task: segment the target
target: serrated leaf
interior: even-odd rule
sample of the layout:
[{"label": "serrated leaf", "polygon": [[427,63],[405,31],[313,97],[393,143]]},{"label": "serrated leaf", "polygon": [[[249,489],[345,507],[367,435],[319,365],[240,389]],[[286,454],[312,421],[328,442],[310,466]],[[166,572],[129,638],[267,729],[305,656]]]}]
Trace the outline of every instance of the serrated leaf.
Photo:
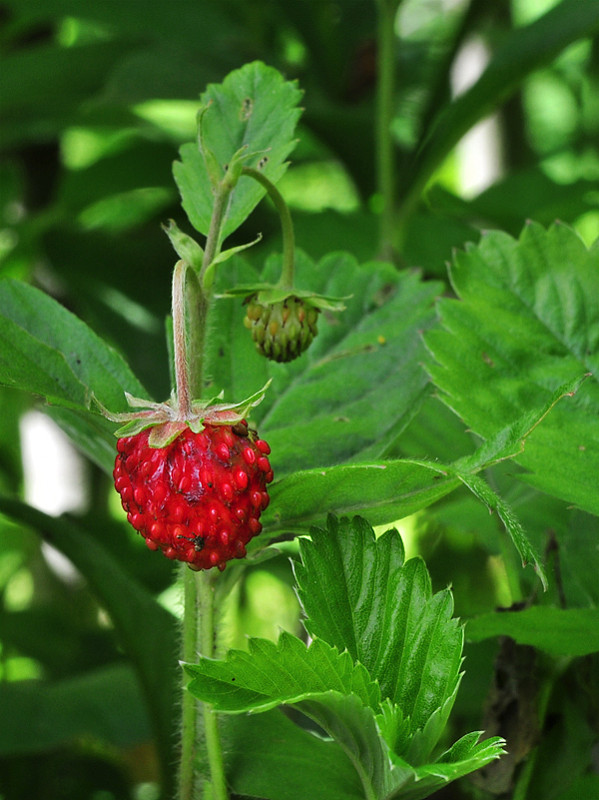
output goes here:
[{"label": "serrated leaf", "polygon": [[459,300],[440,301],[442,328],[428,333],[424,338],[436,361],[427,366],[441,393],[441,397],[482,439],[489,439],[529,411],[547,405],[564,384],[570,384],[591,373],[574,397],[560,402],[528,438],[523,453],[514,457],[528,472],[516,477],[591,512],[599,515],[599,498],[596,479],[599,469],[599,250],[587,250],[574,232],[559,224],[546,231],[533,223],[526,228],[518,241],[498,232],[487,234],[478,246],[456,255],[450,274]]},{"label": "serrated leaf", "polygon": [[[428,573],[423,562],[417,558],[403,564],[404,551],[399,535],[392,529],[377,540],[370,525],[360,518],[338,520],[330,515],[326,529],[312,528],[310,539],[300,541],[301,564],[296,566],[298,593],[307,616],[305,626],[312,636],[323,638],[341,650],[347,649],[354,661],[364,664],[372,677],[379,683],[382,696],[401,708],[403,716],[410,719],[410,733],[424,728],[431,716],[455,694],[459,677],[463,639],[461,628],[451,616],[453,605],[449,592],[441,592],[433,596]],[[420,763],[429,757],[438,739],[430,736],[419,754]]]},{"label": "serrated leaf", "polygon": [[536,647],[557,657],[577,657],[599,652],[599,610],[595,608],[573,609],[563,609],[546,606],[534,606],[515,612],[497,612],[484,614],[469,620],[466,630],[467,639],[478,641],[497,636],[509,636],[519,643]]},{"label": "serrated leaf", "polygon": [[[266,155],[268,159],[260,169],[275,184],[286,170],[285,160],[295,144],[293,137],[295,127],[301,111],[296,107],[302,95],[295,83],[285,81],[278,71],[257,61],[230,73],[221,84],[211,84],[201,96],[201,103],[206,109],[202,119],[203,143],[214,155],[222,169],[228,164],[235,153],[245,146],[256,155],[248,162],[252,167]],[[183,146],[180,151],[181,161],[174,163],[173,173],[181,195],[184,208],[193,226],[204,235],[208,234],[214,199],[206,166],[198,145],[189,143]],[[222,230],[224,239],[243,222],[266,192],[256,181],[241,177],[231,196]]]},{"label": "serrated leaf", "polygon": [[277,645],[266,639],[253,638],[249,640],[249,651],[230,650],[224,662],[203,658],[196,665],[186,664],[185,669],[191,678],[188,688],[193,695],[222,711],[234,712],[267,710],[283,703],[296,703],[307,698],[333,692],[356,695],[368,707],[377,707],[380,697],[377,685],[372,682],[363,666],[353,664],[348,653],[340,653],[324,641],[315,640],[308,648],[301,640],[283,631]]},{"label": "serrated leaf", "polygon": [[505,741],[499,737],[492,737],[479,743],[480,732],[473,732],[463,737],[456,743],[434,763],[420,766],[414,769],[414,781],[408,785],[404,785],[386,795],[385,800],[423,800],[452,781],[469,774],[495,760],[505,752],[504,747]]},{"label": "serrated leaf", "polygon": [[[501,739],[475,744],[478,734],[458,742],[444,757],[432,763],[427,761],[445,726],[457,690],[463,634],[456,620],[451,620],[452,601],[448,591],[432,595],[428,573],[419,558],[403,564],[403,549],[394,531],[375,542],[374,533],[364,520],[344,521],[329,520],[328,531],[313,530],[313,542],[303,542],[300,553],[303,563],[297,569],[301,597],[310,616],[307,625],[315,637],[309,646],[287,633],[281,634],[278,645],[264,639],[250,639],[248,652],[230,651],[223,662],[204,658],[196,665],[184,665],[191,678],[188,688],[196,697],[224,712],[263,711],[283,703],[292,705],[318,723],[352,762],[366,798],[377,800],[385,798],[425,797],[438,787],[493,760],[501,753]],[[379,684],[393,688],[382,704]],[[402,588],[396,599],[391,592],[396,584]],[[323,609],[322,586],[329,588]]]}]

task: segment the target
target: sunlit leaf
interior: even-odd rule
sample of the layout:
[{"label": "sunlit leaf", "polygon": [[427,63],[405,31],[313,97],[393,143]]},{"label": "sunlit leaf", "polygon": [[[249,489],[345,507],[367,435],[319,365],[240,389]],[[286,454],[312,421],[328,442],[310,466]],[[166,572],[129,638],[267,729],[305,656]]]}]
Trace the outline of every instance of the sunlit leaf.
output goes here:
[{"label": "sunlit leaf", "polygon": [[[212,152],[223,176],[225,167],[242,147],[247,147],[251,158],[246,162],[248,166],[254,166],[266,159],[260,170],[275,183],[286,170],[285,160],[295,144],[293,137],[295,126],[301,111],[296,108],[302,94],[294,83],[285,81],[278,71],[259,62],[252,62],[229,74],[222,84],[211,84],[201,96],[203,143],[204,147]],[[189,143],[180,148],[181,161],[174,163],[174,176],[181,194],[184,208],[191,222],[197,230],[207,236],[209,230],[214,198],[204,157],[197,143]],[[223,239],[238,228],[265,194],[265,190],[256,182],[243,176],[233,191],[227,209],[222,231]]]}]

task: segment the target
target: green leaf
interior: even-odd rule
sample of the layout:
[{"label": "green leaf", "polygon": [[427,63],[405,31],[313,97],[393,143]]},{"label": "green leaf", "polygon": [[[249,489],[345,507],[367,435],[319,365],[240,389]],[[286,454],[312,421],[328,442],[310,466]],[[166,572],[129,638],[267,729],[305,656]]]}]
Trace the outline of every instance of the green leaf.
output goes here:
[{"label": "green leaf", "polygon": [[300,639],[282,631],[278,645],[266,639],[250,638],[248,651],[230,650],[225,661],[218,661],[202,658],[197,665],[186,664],[185,669],[192,679],[188,686],[189,691],[199,699],[210,703],[220,711],[234,712],[267,710],[283,703],[296,703],[307,698],[333,692],[356,695],[366,706],[377,708],[380,698],[378,688],[361,665],[354,665],[348,653],[340,653],[324,641],[315,640],[308,648]]},{"label": "green leaf", "polygon": [[474,495],[486,505],[490,512],[496,512],[521,556],[523,566],[532,563],[545,589],[547,589],[547,578],[539,557],[529,540],[521,524],[505,501],[497,495],[485,481],[478,476],[472,475],[467,476],[461,475],[461,479]]},{"label": "green leaf", "polygon": [[497,231],[484,236],[480,244],[456,255],[450,273],[459,300],[442,300],[439,305],[443,328],[426,333],[426,343],[435,359],[427,366],[445,401],[482,439],[489,439],[531,410],[549,405],[564,386],[572,388],[583,375],[591,373],[574,398],[564,399],[528,437],[524,451],[514,458],[528,472],[517,474],[519,479],[595,514],[599,514],[599,499],[595,478],[599,470],[599,248],[588,251],[573,231],[559,224],[546,231],[534,223],[526,227],[518,241]]},{"label": "green leaf", "polygon": [[11,280],[2,280],[0,284],[0,382],[4,385],[43,396],[48,402],[74,409],[89,409],[92,393],[107,407],[117,410],[126,406],[124,391],[143,396],[147,394],[118,353],[86,326],[83,322],[46,294],[26,284]]},{"label": "green leaf", "polygon": [[[202,658],[198,665],[184,665],[191,678],[188,688],[197,698],[227,712],[262,711],[283,703],[292,705],[319,724],[351,760],[362,786],[365,799],[424,797],[447,782],[485,764],[500,755],[502,740],[496,739],[477,745],[478,733],[461,740],[437,762],[426,763],[444,728],[457,690],[463,631],[451,617],[452,601],[448,591],[432,595],[428,573],[418,558],[403,565],[403,549],[394,531],[375,541],[372,529],[362,520],[336,522],[330,517],[327,531],[313,530],[314,543],[302,543],[298,573],[301,597],[310,616],[307,624],[314,637],[309,647],[288,633],[282,633],[278,645],[264,639],[249,639],[249,652],[231,650],[224,661]],[[380,687],[391,686],[392,694],[382,704]],[[329,588],[323,609],[322,585]],[[406,760],[413,755],[419,760],[416,767]],[[401,588],[397,595],[390,591],[395,584]],[[361,664],[362,654],[370,666]]]},{"label": "green leaf", "polygon": [[228,716],[222,720],[224,760],[228,779],[235,793],[255,797],[267,797],[271,800],[363,800],[363,790],[357,774],[346,756],[334,741],[315,736],[296,725],[277,709],[257,715]]},{"label": "green leaf", "polygon": [[[205,111],[202,118],[203,143],[212,152],[223,171],[235,153],[245,146],[254,154],[248,163],[253,166],[266,156],[262,171],[273,182],[277,182],[286,170],[285,160],[294,146],[293,134],[301,111],[296,107],[302,95],[294,83],[285,81],[278,71],[257,61],[230,73],[222,84],[211,84],[201,96],[201,103]],[[204,235],[208,234],[214,199],[206,165],[197,143],[189,143],[180,148],[181,161],[174,163],[173,173],[181,194],[183,206],[193,226]],[[265,190],[253,180],[241,177],[232,194],[222,229],[223,239],[238,228],[265,194]]]},{"label": "green leaf", "polygon": [[131,575],[127,574],[116,560],[93,538],[82,525],[67,517],[52,517],[18,501],[0,496],[0,512],[36,530],[51,544],[66,556],[85,577],[98,600],[110,615],[122,646],[134,665],[142,688],[160,758],[166,795],[167,794],[173,761],[173,746],[177,641],[175,620]]},{"label": "green leaf", "polygon": [[407,786],[400,787],[399,791],[393,791],[387,795],[385,800],[422,800],[452,781],[469,774],[485,766],[505,753],[504,746],[504,740],[496,736],[479,742],[480,732],[476,731],[466,735],[459,740],[434,763],[417,767],[414,771],[414,781]]},{"label": "green leaf", "polygon": [[509,636],[519,643],[536,647],[556,657],[567,656],[574,657],[588,655],[599,651],[599,610],[595,608],[573,609],[563,609],[546,606],[534,606],[520,611],[483,614],[468,621],[466,632],[468,639],[476,641],[498,636]]},{"label": "green leaf", "polygon": [[0,701],[3,711],[0,727],[0,752],[4,757],[55,750],[81,740],[93,738],[105,744],[120,747],[133,747],[146,743],[151,735],[137,677],[129,665],[116,664],[70,678],[50,683],[35,681],[1,682],[0,687]]},{"label": "green leaf", "polygon": [[[354,460],[376,459],[383,455],[416,413],[430,386],[421,365],[425,355],[420,333],[434,322],[433,299],[441,291],[441,284],[423,281],[416,274],[400,273],[389,265],[380,262],[359,265],[349,253],[332,254],[316,263],[300,252],[297,254],[296,275],[299,287],[328,297],[347,297],[347,308],[335,317],[323,310],[319,318],[319,332],[307,352],[289,365],[273,364],[258,354],[243,323],[244,309],[231,300],[220,300],[214,304],[209,326],[214,333],[206,369],[217,386],[228,388],[232,396],[242,396],[254,390],[257,382],[270,375],[274,382],[263,404],[253,416],[262,434],[273,448],[273,468],[276,476],[316,466],[328,466]],[[277,280],[281,268],[280,256],[268,259],[262,281]],[[229,277],[233,284],[250,284],[249,268],[238,276],[233,273]],[[244,267],[237,261],[234,265],[240,274]]]},{"label": "green leaf", "polygon": [[[382,697],[400,708],[404,717],[410,719],[410,734],[425,727],[430,718],[450,698],[454,699],[459,677],[463,636],[460,626],[451,617],[453,606],[451,596],[447,591],[433,595],[427,570],[421,559],[413,559],[404,564],[404,550],[398,533],[393,529],[376,540],[372,529],[366,521],[357,517],[352,520],[329,516],[326,529],[312,528],[310,540],[302,539],[300,545],[302,563],[296,566],[298,593],[307,616],[305,625],[309,633],[349,652],[355,662],[361,662],[380,686]],[[444,709],[443,722],[421,753],[421,760],[427,759],[442,732],[451,708],[448,704]]]},{"label": "green leaf", "polygon": [[265,530],[269,532],[281,529],[305,532],[328,512],[340,515],[351,515],[366,510],[373,525],[388,524],[425,508],[460,486],[460,479],[446,470],[443,465],[412,460],[402,460],[368,464],[359,464],[301,471],[294,473],[274,482],[269,491],[271,502],[265,521]]}]

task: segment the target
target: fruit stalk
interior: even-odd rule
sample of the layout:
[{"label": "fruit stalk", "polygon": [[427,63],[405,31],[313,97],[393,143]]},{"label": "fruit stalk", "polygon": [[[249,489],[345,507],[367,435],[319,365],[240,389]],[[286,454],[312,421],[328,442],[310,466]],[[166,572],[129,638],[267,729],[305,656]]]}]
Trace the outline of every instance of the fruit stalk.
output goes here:
[{"label": "fruit stalk", "polygon": [[281,222],[283,250],[283,265],[278,287],[292,292],[294,288],[295,252],[295,242],[293,225],[288,206],[276,186],[260,171],[251,167],[243,166],[241,174],[252,178],[258,182],[265,188],[277,211]]},{"label": "fruit stalk", "polygon": [[[191,388],[190,361],[188,354],[188,332],[186,328],[186,306],[188,301],[186,289],[186,281],[188,265],[180,259],[175,266],[173,274],[172,291],[172,308],[174,351],[175,373],[178,419],[185,420],[189,418],[191,414],[192,392]],[[201,358],[195,358],[196,363],[201,363]]]}]

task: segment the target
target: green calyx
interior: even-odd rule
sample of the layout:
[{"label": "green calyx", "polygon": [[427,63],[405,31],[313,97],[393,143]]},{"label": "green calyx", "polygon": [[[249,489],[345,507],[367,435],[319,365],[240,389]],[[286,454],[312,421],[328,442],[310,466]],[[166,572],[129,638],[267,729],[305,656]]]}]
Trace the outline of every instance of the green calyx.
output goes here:
[{"label": "green calyx", "polygon": [[119,438],[133,436],[149,428],[152,428],[148,442],[151,447],[158,448],[165,447],[173,441],[188,427],[195,433],[199,433],[205,426],[234,425],[246,418],[252,409],[262,401],[271,381],[269,380],[264,387],[239,403],[229,403],[215,402],[222,399],[222,394],[207,401],[199,400],[192,401],[188,414],[182,416],[176,397],[162,403],[157,403],[144,399],[132,397],[129,393],[125,394],[129,406],[140,410],[121,413],[111,413],[95,398],[93,398],[102,415],[111,421],[121,423],[121,427],[114,434]]},{"label": "green calyx", "polygon": [[247,307],[244,324],[250,331],[258,352],[267,358],[279,362],[289,362],[300,356],[310,345],[318,332],[317,324],[320,311],[338,312],[344,310],[343,298],[331,297],[300,289],[291,289],[281,284],[256,283],[236,286],[219,297],[245,297],[244,302]]},{"label": "green calyx", "polygon": [[248,298],[246,315],[244,323],[250,330],[258,351],[267,358],[279,362],[289,362],[300,356],[309,346],[318,332],[317,327],[319,308],[296,295],[291,295],[280,301],[273,303],[262,303],[257,294]]}]

